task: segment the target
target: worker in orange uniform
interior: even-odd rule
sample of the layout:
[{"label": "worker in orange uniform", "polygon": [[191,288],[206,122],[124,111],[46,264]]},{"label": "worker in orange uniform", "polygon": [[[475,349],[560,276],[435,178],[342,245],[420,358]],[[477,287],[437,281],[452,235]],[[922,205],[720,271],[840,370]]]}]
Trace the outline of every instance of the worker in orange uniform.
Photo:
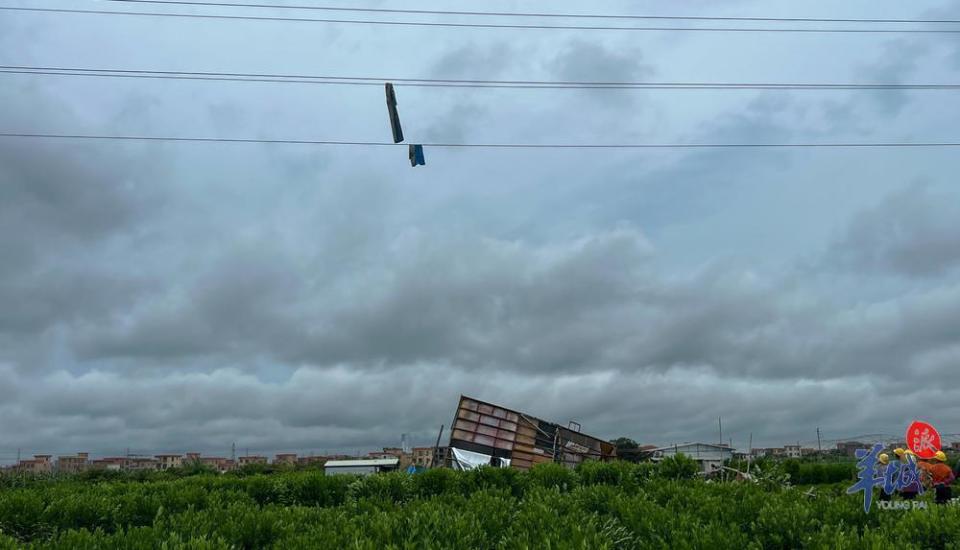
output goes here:
[{"label": "worker in orange uniform", "polygon": [[930,475],[930,484],[935,488],[935,502],[938,504],[946,504],[952,497],[952,492],[951,485],[956,477],[953,471],[948,464],[946,464],[947,459],[944,451],[938,451],[930,462],[921,462],[917,465]]},{"label": "worker in orange uniform", "polygon": [[[879,464],[877,468],[877,473],[882,478],[886,472],[886,469],[894,467],[890,465],[889,455],[885,453],[878,454],[878,460]],[[892,494],[888,494],[881,486],[879,493],[879,501],[888,501],[892,500]]]},{"label": "worker in orange uniform", "polygon": [[[914,479],[905,486],[902,486],[899,491],[901,497],[905,500],[912,500],[916,498],[921,489],[921,483],[919,479]],[[905,450],[901,448],[897,448],[894,452],[902,464],[907,464],[910,462],[916,462],[916,456],[911,450]]]}]

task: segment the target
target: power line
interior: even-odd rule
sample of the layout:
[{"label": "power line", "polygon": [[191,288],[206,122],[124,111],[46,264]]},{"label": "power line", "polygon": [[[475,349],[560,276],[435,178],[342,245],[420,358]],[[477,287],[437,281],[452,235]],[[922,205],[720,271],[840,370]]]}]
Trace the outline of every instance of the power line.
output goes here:
[{"label": "power line", "polygon": [[428,79],[381,77],[357,77],[287,74],[174,71],[35,66],[0,65],[0,73],[100,77],[253,82],[313,84],[382,86],[384,82],[394,82],[404,86],[423,87],[571,89],[626,89],[713,90],[736,89],[833,90],[960,90],[960,84],[936,83],[908,83],[904,84],[884,83],[776,83],[668,82],[602,82],[498,80]]},{"label": "power line", "polygon": [[249,3],[169,0],[105,0],[113,3],[232,7],[305,10],[362,13],[386,13],[391,14],[502,17],[556,18],[573,19],[659,20],[716,21],[785,22],[875,23],[908,24],[947,24],[960,23],[959,19],[895,19],[859,18],[768,17],[726,16],[680,16],[658,15],[606,14],[536,13],[522,12],[492,12],[367,8],[355,8],[302,5],[278,5]]},{"label": "power line", "polygon": [[647,27],[612,26],[551,25],[479,23],[456,23],[413,21],[396,21],[263,16],[239,15],[192,14],[165,12],[134,12],[107,10],[85,10],[58,8],[43,8],[0,6],[0,10],[27,12],[98,15],[140,16],[153,17],[263,21],[290,22],[307,22],[337,24],[352,24],[394,26],[493,29],[611,31],[689,32],[802,33],[847,33],[862,34],[885,33],[938,34],[959,34],[960,29],[887,29],[823,28],[771,28],[749,27],[665,27],[661,26]]},{"label": "power line", "polygon": [[[960,147],[960,142],[930,142],[824,143],[722,143],[628,144],[519,144],[497,143],[440,143],[423,143],[423,147],[446,148],[544,149],[705,149],[750,148],[931,148]],[[407,147],[407,144],[389,142],[289,139],[229,138],[167,136],[102,135],[1,132],[0,137],[11,138],[31,138],[54,139],[185,142],[256,144],[321,145],[385,147]]]}]

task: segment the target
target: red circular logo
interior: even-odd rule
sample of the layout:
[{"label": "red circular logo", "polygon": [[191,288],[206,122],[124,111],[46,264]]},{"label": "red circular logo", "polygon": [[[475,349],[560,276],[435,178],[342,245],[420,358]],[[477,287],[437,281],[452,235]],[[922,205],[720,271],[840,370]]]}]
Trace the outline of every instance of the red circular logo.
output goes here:
[{"label": "red circular logo", "polygon": [[919,421],[914,421],[907,430],[906,435],[906,439],[909,449],[915,453],[920,459],[928,459],[933,458],[937,451],[941,450],[941,439],[940,435],[934,427],[928,423]]}]

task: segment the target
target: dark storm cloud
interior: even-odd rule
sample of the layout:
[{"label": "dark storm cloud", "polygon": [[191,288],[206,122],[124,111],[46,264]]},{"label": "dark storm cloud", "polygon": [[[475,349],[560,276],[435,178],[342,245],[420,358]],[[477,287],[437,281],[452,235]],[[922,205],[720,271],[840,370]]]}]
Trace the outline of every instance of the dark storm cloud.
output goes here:
[{"label": "dark storm cloud", "polygon": [[841,238],[832,248],[832,260],[860,274],[875,273],[881,275],[889,273],[910,277],[930,278],[945,275],[960,263],[960,195],[933,191],[925,184],[915,184],[887,196],[874,207],[859,214],[851,223]]},{"label": "dark storm cloud", "polygon": [[506,42],[495,42],[482,44],[471,43],[450,49],[432,63],[429,76],[433,78],[446,79],[466,78],[475,80],[480,78],[476,75],[482,75],[482,79],[501,79],[508,69],[515,69],[518,60],[516,49]]},{"label": "dark storm cloud", "polygon": [[610,82],[627,82],[642,81],[653,73],[653,68],[645,64],[640,50],[636,48],[607,47],[596,42],[577,39],[567,44],[547,65],[551,73],[556,76],[556,80],[565,81]]},{"label": "dark storm cloud", "polygon": [[[0,271],[0,330],[30,334],[41,333],[56,324],[104,318],[116,307],[127,306],[144,282],[142,278],[124,272],[118,260],[110,255],[112,246],[121,247],[139,237],[137,226],[161,211],[164,205],[163,194],[142,185],[144,172],[149,170],[153,161],[120,150],[111,154],[91,145],[0,138]],[[51,117],[48,111],[29,109],[24,99],[14,94],[15,89],[4,89],[5,105],[11,109],[9,122],[17,131],[48,131],[49,120],[74,119],[66,113]],[[8,347],[0,356],[12,352]]]},{"label": "dark storm cloud", "polygon": [[[350,451],[398,443],[401,432],[430,445],[462,392],[559,421],[579,420],[587,433],[661,443],[714,438],[717,415],[740,445],[811,441],[819,424],[831,437],[897,429],[906,417],[923,414],[947,425],[960,421],[956,392],[960,310],[957,196],[945,191],[955,160],[949,151],[608,151],[432,150],[425,168],[410,169],[403,150],[0,140],[0,462],[16,447],[48,452],[201,451],[227,454],[232,443],[260,451]],[[62,18],[45,15],[0,20],[3,62],[24,64],[12,36],[29,36],[30,59],[76,65],[482,79],[602,80],[951,81],[937,62],[952,53],[950,44],[865,36],[734,36],[625,33],[455,33],[247,24]],[[639,92],[401,88],[401,111],[412,139],[504,143],[706,143],[918,140],[954,132],[949,95],[811,92]],[[382,89],[26,77],[0,78],[1,130],[386,140]],[[919,177],[932,183],[903,189]]]}]

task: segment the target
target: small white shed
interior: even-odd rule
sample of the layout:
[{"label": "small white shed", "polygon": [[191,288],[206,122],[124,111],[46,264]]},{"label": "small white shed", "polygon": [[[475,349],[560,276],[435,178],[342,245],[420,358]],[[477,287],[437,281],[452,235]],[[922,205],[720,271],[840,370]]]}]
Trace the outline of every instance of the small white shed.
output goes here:
[{"label": "small white shed", "polygon": [[327,461],[324,465],[324,470],[326,475],[340,474],[368,475],[382,472],[398,470],[399,464],[399,458],[379,458],[377,459],[365,459],[333,460]]}]

